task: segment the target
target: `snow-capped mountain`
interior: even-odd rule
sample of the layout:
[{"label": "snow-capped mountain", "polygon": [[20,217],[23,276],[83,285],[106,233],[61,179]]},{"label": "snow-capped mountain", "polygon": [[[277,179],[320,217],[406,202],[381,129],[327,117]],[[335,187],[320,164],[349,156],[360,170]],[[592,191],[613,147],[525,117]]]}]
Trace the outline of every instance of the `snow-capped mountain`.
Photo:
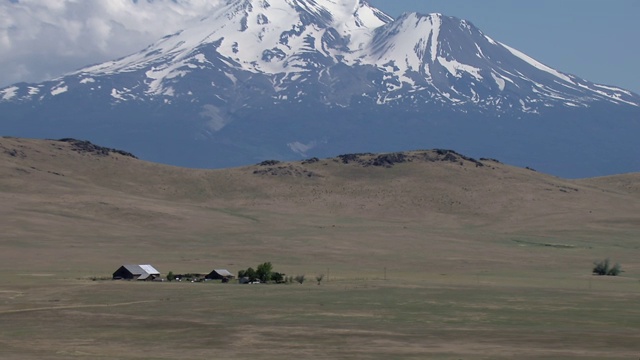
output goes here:
[{"label": "snow-capped mountain", "polygon": [[[106,63],[94,65],[41,84],[19,84],[0,90],[0,112],[8,116],[0,122],[0,132],[30,136],[77,136],[122,146],[152,160],[199,167],[238,165],[271,157],[282,159],[354,151],[403,150],[407,146],[427,147],[442,146],[498,157],[518,163],[541,164],[512,132],[521,133],[534,145],[575,151],[573,144],[594,136],[595,144],[605,146],[619,134],[610,133],[612,110],[626,126],[639,127],[640,96],[621,88],[596,84],[551,68],[513,48],[490,38],[468,21],[441,15],[408,13],[395,20],[362,0],[231,0],[187,29],[167,36],[138,53]],[[611,166],[569,173],[574,176],[607,173]],[[547,136],[565,132],[572,140],[552,143]],[[493,142],[468,139],[479,133],[478,125]],[[541,168],[558,173],[567,165],[558,164]],[[638,154],[634,145],[625,147],[614,149]],[[591,132],[575,138],[589,128]]]}]

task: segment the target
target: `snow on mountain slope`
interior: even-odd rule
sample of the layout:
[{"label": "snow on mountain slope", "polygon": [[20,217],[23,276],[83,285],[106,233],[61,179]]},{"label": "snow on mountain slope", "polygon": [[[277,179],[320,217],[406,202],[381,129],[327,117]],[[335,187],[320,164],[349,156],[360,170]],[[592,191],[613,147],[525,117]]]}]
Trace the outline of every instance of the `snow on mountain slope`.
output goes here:
[{"label": "snow on mountain slope", "polygon": [[[199,50],[206,46],[215,48],[217,54],[225,58],[229,65],[248,71],[273,74],[308,69],[310,65],[303,61],[303,53],[316,52],[337,62],[336,57],[350,54],[353,49],[364,51],[372,35],[372,30],[393,19],[359,0],[324,0],[321,5],[312,0],[241,0],[231,2],[193,26],[163,39],[139,53],[114,61],[83,69],[79,73],[100,75],[138,70],[159,63],[162,69],[154,69],[150,78],[157,78],[163,69],[178,68],[186,64],[207,64],[207,59]],[[175,71],[167,70],[167,75],[175,75]]]},{"label": "snow on mountain slope", "polygon": [[436,14],[427,15],[406,14],[400,18],[378,29],[367,59],[367,63],[382,65],[391,76],[398,76],[399,82],[413,85],[417,82],[433,92],[441,100],[447,99],[455,104],[484,103],[499,108],[506,103],[521,103],[523,111],[532,110],[537,104],[575,106],[588,106],[590,101],[608,101],[639,106],[638,97],[628,91],[613,87],[603,87],[557,71],[506,45],[496,42],[467,21]]},{"label": "snow on mountain slope", "polygon": [[331,156],[349,152],[390,151],[437,147],[450,148],[476,156],[490,156],[515,164],[570,177],[601,175],[640,170],[640,155],[636,137],[640,130],[640,95],[612,86],[598,85],[552,68],[507,45],[497,42],[467,21],[443,15],[407,13],[394,20],[362,0],[219,0],[219,7],[181,31],[167,36],[139,52],[116,60],[87,67],[54,80],[36,84],[16,84],[0,90],[0,134],[27,137],[75,137],[134,152],[144,159],[190,167],[222,167],[243,165],[269,159],[291,159]]},{"label": "snow on mountain slope", "polygon": [[[309,87],[345,83],[335,77],[345,75],[335,66],[345,65],[352,69],[350,92],[337,98],[330,94],[343,90],[329,86],[320,97],[326,105],[348,106],[350,96],[362,96],[373,99],[380,105],[420,106],[427,102],[438,103],[467,111],[515,111],[536,113],[549,106],[584,107],[599,101],[640,106],[640,97],[628,91],[610,86],[598,85],[555,70],[508,46],[495,41],[467,21],[438,14],[425,15],[408,13],[395,20],[361,0],[231,0],[220,4],[216,11],[184,30],[164,38],[138,53],[116,60],[85,68],[44,85],[13,87],[0,90],[0,101],[52,98],[68,91],[104,91],[116,102],[141,101],[160,97],[170,104],[178,97],[199,99],[220,98],[229,101],[224,92],[199,86],[197,90],[190,86],[179,86],[181,79],[194,78],[215,88],[222,83],[237,87],[239,77],[260,74],[271,76],[272,91],[267,91],[274,101],[299,101],[316,92]],[[109,78],[108,85],[99,80]]]}]

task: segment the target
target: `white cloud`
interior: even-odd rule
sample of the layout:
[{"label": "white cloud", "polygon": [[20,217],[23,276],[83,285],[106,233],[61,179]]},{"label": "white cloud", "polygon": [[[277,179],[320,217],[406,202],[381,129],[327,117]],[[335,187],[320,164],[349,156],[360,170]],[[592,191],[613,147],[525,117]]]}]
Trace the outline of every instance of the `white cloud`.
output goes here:
[{"label": "white cloud", "polygon": [[286,144],[293,152],[298,154],[302,156],[307,156],[307,152],[315,148],[319,145],[323,143],[326,143],[326,140],[320,142],[316,140],[313,140],[305,144],[298,141]]},{"label": "white cloud", "polygon": [[0,86],[5,86],[19,81],[39,81],[58,76],[84,66],[124,56],[142,49],[163,36],[184,28],[189,22],[199,19],[209,13],[224,0],[0,0],[0,76]]}]

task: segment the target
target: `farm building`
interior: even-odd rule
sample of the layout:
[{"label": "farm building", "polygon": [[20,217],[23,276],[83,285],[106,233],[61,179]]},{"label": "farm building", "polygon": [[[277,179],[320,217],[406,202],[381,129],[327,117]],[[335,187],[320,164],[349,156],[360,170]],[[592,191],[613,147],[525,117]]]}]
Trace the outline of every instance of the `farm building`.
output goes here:
[{"label": "farm building", "polygon": [[151,265],[123,265],[117,270],[113,273],[113,279],[140,280],[153,280],[160,277],[160,273]]},{"label": "farm building", "polygon": [[234,275],[229,272],[228,270],[224,269],[215,269],[207,275],[206,274],[206,279],[213,280],[219,280],[228,281],[234,278]]}]

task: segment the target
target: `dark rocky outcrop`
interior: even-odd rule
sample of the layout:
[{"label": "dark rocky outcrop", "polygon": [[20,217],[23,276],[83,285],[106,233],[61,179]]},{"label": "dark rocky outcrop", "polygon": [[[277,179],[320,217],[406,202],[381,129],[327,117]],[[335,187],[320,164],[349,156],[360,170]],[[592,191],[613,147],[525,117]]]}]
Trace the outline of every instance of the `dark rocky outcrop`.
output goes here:
[{"label": "dark rocky outcrop", "polygon": [[372,166],[392,167],[394,165],[399,163],[403,163],[411,161],[411,158],[404,153],[391,153],[389,154],[384,154],[380,155],[374,159],[371,163]]},{"label": "dark rocky outcrop", "polygon": [[275,160],[267,160],[258,164],[258,166],[273,166],[277,165],[281,163],[281,161]]},{"label": "dark rocky outcrop", "polygon": [[303,161],[302,164],[304,165],[316,163],[320,161],[320,159],[316,157],[314,157]]},{"label": "dark rocky outcrop", "polygon": [[128,152],[121,150],[99,146],[87,141],[70,138],[64,138],[57,141],[68,143],[71,145],[71,149],[79,153],[85,153],[102,156],[108,156],[113,153],[132,158],[137,159],[136,156]]},{"label": "dark rocky outcrop", "polygon": [[345,154],[337,156],[338,159],[342,161],[342,163],[347,164],[354,162],[358,162],[359,163],[361,162],[363,157],[373,156],[375,154],[369,153],[355,153],[353,154]]},{"label": "dark rocky outcrop", "polygon": [[483,163],[477,160],[458,153],[452,150],[438,149],[433,150],[422,150],[410,152],[401,152],[382,154],[361,153],[355,154],[347,154],[338,156],[334,161],[349,164],[355,163],[368,168],[369,166],[390,168],[398,164],[418,161],[435,162],[443,162],[460,163],[469,162],[475,164],[476,167],[484,167]]}]

